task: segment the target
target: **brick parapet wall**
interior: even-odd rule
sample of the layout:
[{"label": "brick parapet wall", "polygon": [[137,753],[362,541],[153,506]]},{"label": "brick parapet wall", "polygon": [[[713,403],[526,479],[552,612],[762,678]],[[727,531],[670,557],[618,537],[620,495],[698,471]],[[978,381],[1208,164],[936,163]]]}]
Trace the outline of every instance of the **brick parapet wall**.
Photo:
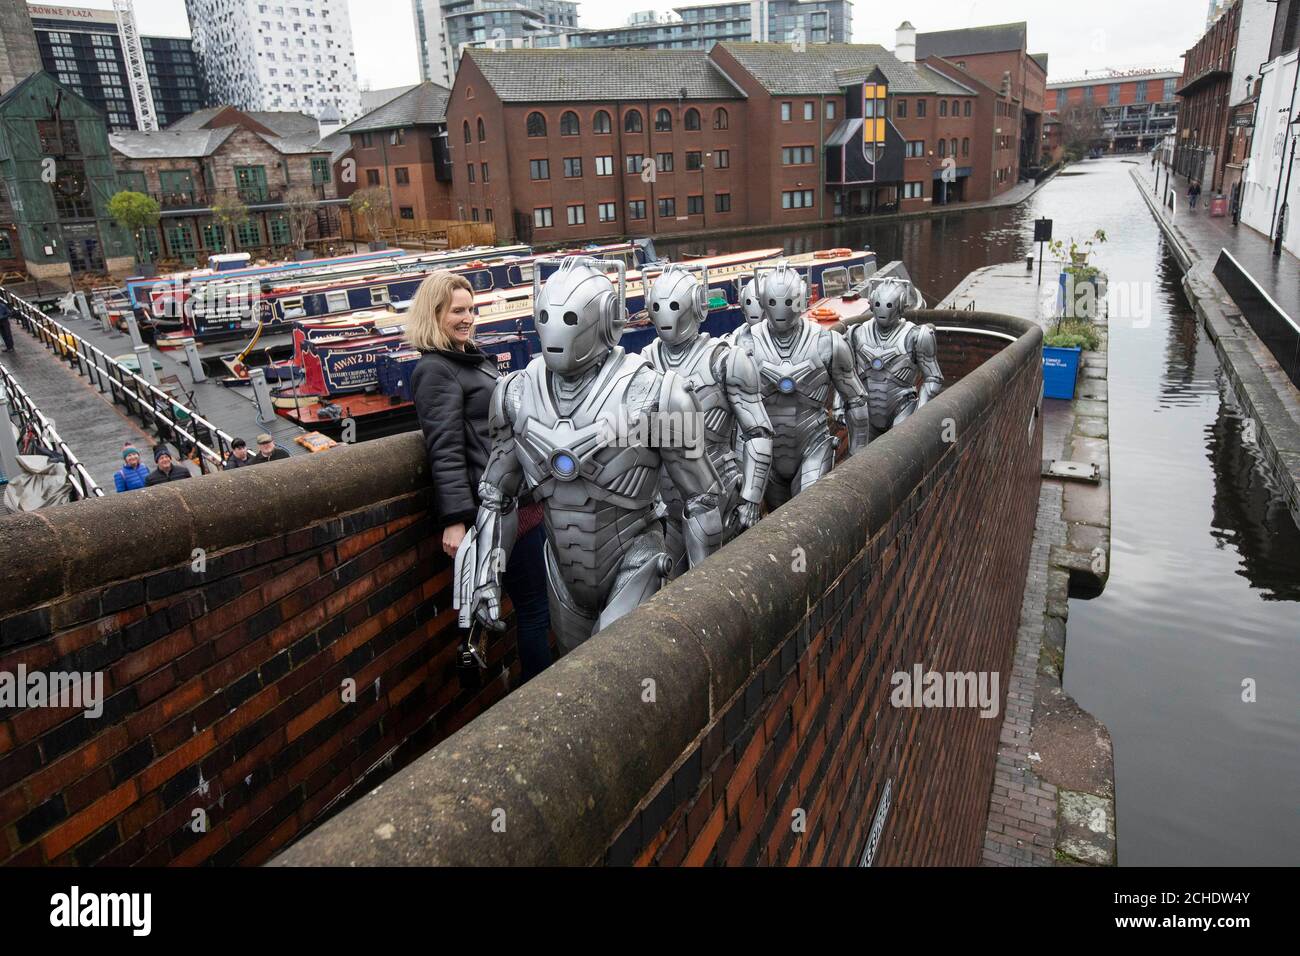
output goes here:
[{"label": "brick parapet wall", "polygon": [[[4,591],[0,635],[0,671],[103,673],[104,713],[91,719],[75,709],[0,709],[0,861],[10,864],[259,863],[314,823],[383,761],[401,765],[505,694],[515,652],[512,636],[491,644],[489,682],[462,690],[454,662],[458,635],[450,605],[450,566],[428,512],[427,473],[418,436],[410,436],[184,483],[95,502],[0,520],[8,571],[21,587]],[[343,701],[343,681],[355,680],[355,701]],[[192,561],[195,547],[205,548],[201,574]]]},{"label": "brick parapet wall", "polygon": [[890,705],[891,673],[912,668],[996,672],[1004,706],[1038,496],[1041,331],[1031,323],[984,314],[944,312],[920,316],[941,325],[969,325],[1016,337],[896,431],[886,435],[738,539],[408,767],[391,785],[362,799],[279,856],[279,864],[747,864],[852,864],[860,861],[886,782],[892,795],[874,861],[883,864],[977,863],[980,859],[1001,720],[980,718],[974,709],[902,709]]}]

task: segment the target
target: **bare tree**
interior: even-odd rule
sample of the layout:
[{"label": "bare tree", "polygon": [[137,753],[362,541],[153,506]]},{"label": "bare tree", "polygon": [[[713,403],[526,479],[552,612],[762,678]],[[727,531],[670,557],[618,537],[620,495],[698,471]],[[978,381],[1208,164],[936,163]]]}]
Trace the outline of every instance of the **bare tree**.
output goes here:
[{"label": "bare tree", "polygon": [[1104,139],[1104,133],[1095,109],[1083,106],[1072,106],[1060,115],[1060,140],[1067,159],[1074,160],[1081,158]]},{"label": "bare tree", "polygon": [[391,218],[391,208],[387,191],[379,187],[370,187],[354,192],[350,198],[350,206],[354,215],[360,217],[365,224],[371,241],[378,239],[378,229]]},{"label": "bare tree", "polygon": [[285,197],[285,212],[296,248],[301,249],[306,247],[308,229],[316,217],[318,202],[314,191],[305,186],[298,186],[289,190]]}]

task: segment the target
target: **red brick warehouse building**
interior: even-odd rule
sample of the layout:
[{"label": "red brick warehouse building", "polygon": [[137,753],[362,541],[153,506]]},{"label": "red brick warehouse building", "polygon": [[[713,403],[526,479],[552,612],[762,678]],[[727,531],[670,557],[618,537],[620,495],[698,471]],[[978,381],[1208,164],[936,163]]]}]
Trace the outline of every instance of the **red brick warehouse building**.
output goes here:
[{"label": "red brick warehouse building", "polygon": [[1229,123],[1233,73],[1242,6],[1239,1],[1225,11],[1185,55],[1183,74],[1177,91],[1180,101],[1174,160],[1175,172],[1200,181],[1206,194],[1222,190],[1225,157],[1229,150]]},{"label": "red brick warehouse building", "polygon": [[[544,244],[629,235],[679,234],[735,227],[814,223],[881,209],[918,210],[935,203],[983,200],[1014,185],[1006,164],[996,167],[997,149],[1015,149],[1013,140],[995,136],[999,106],[1010,111],[1012,101],[949,61],[906,62],[878,45],[813,45],[798,53],[785,44],[725,43],[709,50],[467,49],[447,106],[454,205],[462,218],[494,221],[500,237]],[[866,144],[864,119],[884,119],[880,143]],[[864,162],[871,144],[877,162]]]}]

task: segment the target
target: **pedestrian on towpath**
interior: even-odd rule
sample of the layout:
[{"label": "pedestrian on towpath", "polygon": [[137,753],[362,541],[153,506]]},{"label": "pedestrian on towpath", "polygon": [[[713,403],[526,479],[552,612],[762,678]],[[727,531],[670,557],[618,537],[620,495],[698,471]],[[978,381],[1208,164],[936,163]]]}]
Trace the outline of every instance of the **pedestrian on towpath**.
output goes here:
[{"label": "pedestrian on towpath", "polygon": [[148,469],[141,463],[139,450],[129,444],[123,447],[122,455],[125,466],[115,473],[114,478],[116,491],[120,493],[145,487],[150,473]]},{"label": "pedestrian on towpath", "polygon": [[157,467],[146,479],[146,486],[152,486],[178,480],[188,479],[192,477],[188,468],[175,462],[169,447],[164,444],[157,447],[154,452],[155,460]]},{"label": "pedestrian on towpath", "polygon": [[7,353],[15,351],[10,322],[10,310],[8,305],[4,301],[0,301],[0,338],[3,342],[3,351]]},{"label": "pedestrian on towpath", "polygon": [[259,452],[253,458],[254,462],[259,464],[291,458],[287,451],[277,446],[272,436],[268,433],[262,433],[255,437]]},{"label": "pedestrian on towpath", "polygon": [[1189,204],[1192,209],[1196,208],[1201,192],[1201,185],[1198,181],[1194,181],[1189,185],[1188,194]]},{"label": "pedestrian on towpath", "polygon": [[[436,271],[423,281],[412,301],[405,328],[407,342],[422,353],[410,377],[413,398],[425,441],[432,476],[435,518],[442,529],[442,551],[453,558],[476,519],[480,503],[477,490],[491,450],[488,421],[491,398],[500,376],[494,357],[483,352],[472,339],[475,316],[472,287],[465,278],[447,271]],[[544,561],[545,536],[540,505],[524,499],[519,504],[517,536],[503,576],[504,589],[514,604],[522,682],[531,678],[552,663],[548,637],[550,620]]]},{"label": "pedestrian on towpath", "polygon": [[228,471],[257,464],[257,458],[249,453],[245,440],[241,438],[234,438],[231,443],[231,454],[226,458],[223,468]]}]

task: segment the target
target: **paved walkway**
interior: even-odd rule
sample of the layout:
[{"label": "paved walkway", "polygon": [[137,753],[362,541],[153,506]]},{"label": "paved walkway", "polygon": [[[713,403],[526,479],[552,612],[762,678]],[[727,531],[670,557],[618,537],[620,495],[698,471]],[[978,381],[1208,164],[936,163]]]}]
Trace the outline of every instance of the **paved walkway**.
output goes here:
[{"label": "paved walkway", "polygon": [[[1186,200],[1187,179],[1176,174],[1171,178],[1178,198],[1172,212],[1166,203],[1163,214],[1178,234],[1188,252],[1213,266],[1221,249],[1227,249],[1264,290],[1294,319],[1300,319],[1300,260],[1284,249],[1280,257],[1273,257],[1270,239],[1244,223],[1233,226],[1231,216],[1214,217],[1210,215],[1207,196],[1203,194],[1197,208],[1191,209]],[[1148,162],[1136,164],[1135,173],[1153,196],[1156,191],[1155,172]],[[1166,178],[1162,171],[1159,182],[1159,192],[1167,197]]]},{"label": "paved walkway", "polygon": [[124,441],[130,441],[140,449],[144,462],[149,463],[153,440],[137,421],[129,417],[86,379],[47,349],[15,320],[13,324],[16,351],[2,355],[3,363],[43,414],[53,422],[56,431],[108,495],[114,492],[113,473],[122,466],[121,451]]}]

